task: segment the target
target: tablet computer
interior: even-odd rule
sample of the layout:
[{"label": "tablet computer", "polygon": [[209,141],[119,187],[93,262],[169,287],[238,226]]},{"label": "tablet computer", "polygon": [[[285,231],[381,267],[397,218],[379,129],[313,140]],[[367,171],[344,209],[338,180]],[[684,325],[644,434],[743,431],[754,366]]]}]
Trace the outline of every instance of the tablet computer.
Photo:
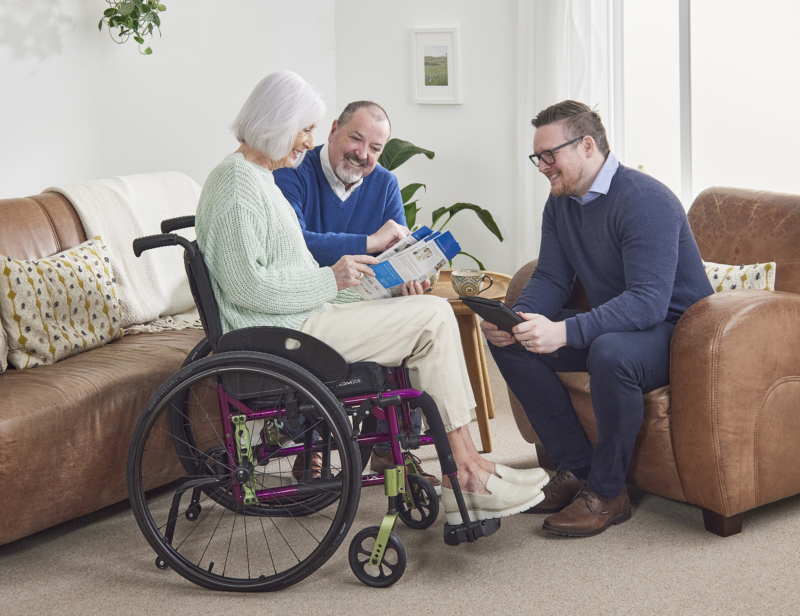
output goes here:
[{"label": "tablet computer", "polygon": [[485,320],[496,325],[500,329],[512,334],[512,327],[523,322],[525,320],[510,308],[500,301],[474,296],[464,296],[459,298],[462,302]]},{"label": "tablet computer", "polygon": [[[475,296],[463,296],[459,298],[462,302],[485,320],[495,324],[499,329],[513,334],[512,329],[514,326],[525,321],[521,316],[503,303],[499,301]],[[558,357],[558,351],[544,354],[554,357]],[[518,340],[514,344],[522,349],[524,347]]]}]

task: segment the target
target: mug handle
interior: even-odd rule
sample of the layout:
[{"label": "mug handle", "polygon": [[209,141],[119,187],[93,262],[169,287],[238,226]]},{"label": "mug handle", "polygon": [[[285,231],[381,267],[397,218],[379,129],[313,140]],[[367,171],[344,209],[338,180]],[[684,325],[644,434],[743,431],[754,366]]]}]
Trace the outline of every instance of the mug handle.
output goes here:
[{"label": "mug handle", "polygon": [[488,286],[484,288],[479,292],[481,293],[489,289],[493,284],[493,280],[491,276],[487,274],[484,274],[483,279],[484,280],[488,278],[490,282],[489,286]]}]

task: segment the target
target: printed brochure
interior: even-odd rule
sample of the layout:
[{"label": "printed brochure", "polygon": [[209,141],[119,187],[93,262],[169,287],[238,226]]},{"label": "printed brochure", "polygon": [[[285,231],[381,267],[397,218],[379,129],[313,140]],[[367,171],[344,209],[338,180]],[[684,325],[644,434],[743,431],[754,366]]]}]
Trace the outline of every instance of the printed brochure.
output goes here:
[{"label": "printed brochure", "polygon": [[451,259],[460,252],[460,247],[449,231],[445,232],[433,231],[427,227],[422,227],[377,257],[381,262],[373,267],[376,277],[364,277],[359,285],[354,288],[363,298],[369,300],[401,296],[401,284],[411,280],[423,281],[429,279]]}]

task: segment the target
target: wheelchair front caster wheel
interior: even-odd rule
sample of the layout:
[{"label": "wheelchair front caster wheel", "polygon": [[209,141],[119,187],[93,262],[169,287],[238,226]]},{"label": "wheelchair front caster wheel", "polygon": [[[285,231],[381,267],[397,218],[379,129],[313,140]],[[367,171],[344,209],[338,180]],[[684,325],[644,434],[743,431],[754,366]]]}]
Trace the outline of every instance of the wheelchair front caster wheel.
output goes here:
[{"label": "wheelchair front caster wheel", "polygon": [[405,496],[401,494],[395,497],[396,508],[400,518],[408,527],[419,530],[428,528],[436,521],[439,511],[439,500],[434,488],[428,480],[418,474],[408,474],[409,491],[414,503],[414,508],[410,508],[405,500]]},{"label": "wheelchair front caster wheel", "polygon": [[350,545],[349,552],[349,561],[351,568],[358,579],[368,586],[379,588],[384,588],[392,585],[401,578],[406,568],[407,558],[405,549],[400,539],[394,532],[390,533],[388,543],[384,551],[383,559],[379,565],[370,564],[370,558],[380,529],[377,525],[364,529],[355,535]]},{"label": "wheelchair front caster wheel", "polygon": [[158,556],[155,561],[155,563],[156,567],[160,570],[165,570],[168,568],[168,564],[166,562],[162,557]]},{"label": "wheelchair front caster wheel", "polygon": [[196,521],[203,507],[199,504],[195,504],[186,509],[185,516],[188,521]]}]

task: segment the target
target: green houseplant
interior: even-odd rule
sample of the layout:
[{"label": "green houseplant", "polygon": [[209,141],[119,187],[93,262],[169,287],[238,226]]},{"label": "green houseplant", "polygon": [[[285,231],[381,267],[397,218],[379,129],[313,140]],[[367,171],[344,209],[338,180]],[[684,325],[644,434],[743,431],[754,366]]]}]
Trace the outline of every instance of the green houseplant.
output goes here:
[{"label": "green houseplant", "polygon": [[156,0],[105,0],[109,7],[104,11],[103,16],[98,25],[99,31],[106,24],[111,37],[117,44],[122,44],[132,37],[138,44],[139,52],[143,55],[149,55],[153,53],[149,46],[142,50],[145,35],[152,37],[154,28],[161,34],[160,28],[161,22],[159,14],[167,8]]},{"label": "green houseplant", "polygon": [[[457,213],[467,210],[474,212],[486,228],[502,242],[504,239],[490,212],[474,204],[460,202],[447,207],[441,207],[433,211],[432,216],[431,229],[436,230],[442,230]],[[379,159],[379,163],[389,171],[396,169],[417,154],[421,154],[432,160],[436,156],[434,152],[418,147],[407,141],[394,138],[388,141]],[[426,185],[419,183],[413,183],[401,189],[401,196],[404,206],[406,220],[410,229],[414,230],[418,228],[417,215],[421,209],[417,205],[418,199],[412,201],[420,188],[426,191]],[[462,250],[459,254],[469,257],[475,261],[479,269],[484,270],[484,265],[478,258]],[[438,228],[435,226],[442,221]]]}]

